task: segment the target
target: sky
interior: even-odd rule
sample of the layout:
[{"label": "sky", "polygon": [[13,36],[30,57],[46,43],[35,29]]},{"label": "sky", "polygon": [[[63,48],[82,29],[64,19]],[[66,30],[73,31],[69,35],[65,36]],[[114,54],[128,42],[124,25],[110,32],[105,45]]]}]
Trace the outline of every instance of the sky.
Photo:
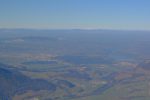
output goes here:
[{"label": "sky", "polygon": [[20,28],[41,29],[110,29],[129,30],[150,30],[150,0],[0,0],[0,28]]}]

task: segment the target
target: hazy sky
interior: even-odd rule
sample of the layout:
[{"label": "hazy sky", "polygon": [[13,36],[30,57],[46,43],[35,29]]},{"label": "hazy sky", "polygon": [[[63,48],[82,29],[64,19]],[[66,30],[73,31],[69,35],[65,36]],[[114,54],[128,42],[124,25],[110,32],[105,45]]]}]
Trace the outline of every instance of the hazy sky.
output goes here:
[{"label": "hazy sky", "polygon": [[124,29],[143,30],[150,30],[150,0],[0,0],[0,28],[27,28],[48,29]]}]

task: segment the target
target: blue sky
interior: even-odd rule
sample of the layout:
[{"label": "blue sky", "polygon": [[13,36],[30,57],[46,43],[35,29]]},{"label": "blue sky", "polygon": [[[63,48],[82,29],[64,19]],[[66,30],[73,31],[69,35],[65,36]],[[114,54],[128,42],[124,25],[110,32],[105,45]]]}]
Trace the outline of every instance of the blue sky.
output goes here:
[{"label": "blue sky", "polygon": [[121,29],[126,30],[124,29],[133,30],[150,30],[150,0],[0,0],[0,28],[25,28],[46,29]]}]

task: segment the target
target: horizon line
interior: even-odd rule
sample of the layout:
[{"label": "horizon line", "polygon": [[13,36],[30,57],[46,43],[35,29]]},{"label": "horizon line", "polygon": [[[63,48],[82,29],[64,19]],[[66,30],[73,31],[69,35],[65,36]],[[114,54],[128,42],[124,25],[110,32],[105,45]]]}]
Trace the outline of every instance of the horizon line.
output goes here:
[{"label": "horizon line", "polygon": [[148,30],[144,29],[117,29],[103,28],[0,28],[0,30],[40,30],[38,31],[43,30],[67,30],[65,31],[69,30],[67,31],[72,30],[88,31],[146,31],[150,32],[150,30],[146,29]]}]

